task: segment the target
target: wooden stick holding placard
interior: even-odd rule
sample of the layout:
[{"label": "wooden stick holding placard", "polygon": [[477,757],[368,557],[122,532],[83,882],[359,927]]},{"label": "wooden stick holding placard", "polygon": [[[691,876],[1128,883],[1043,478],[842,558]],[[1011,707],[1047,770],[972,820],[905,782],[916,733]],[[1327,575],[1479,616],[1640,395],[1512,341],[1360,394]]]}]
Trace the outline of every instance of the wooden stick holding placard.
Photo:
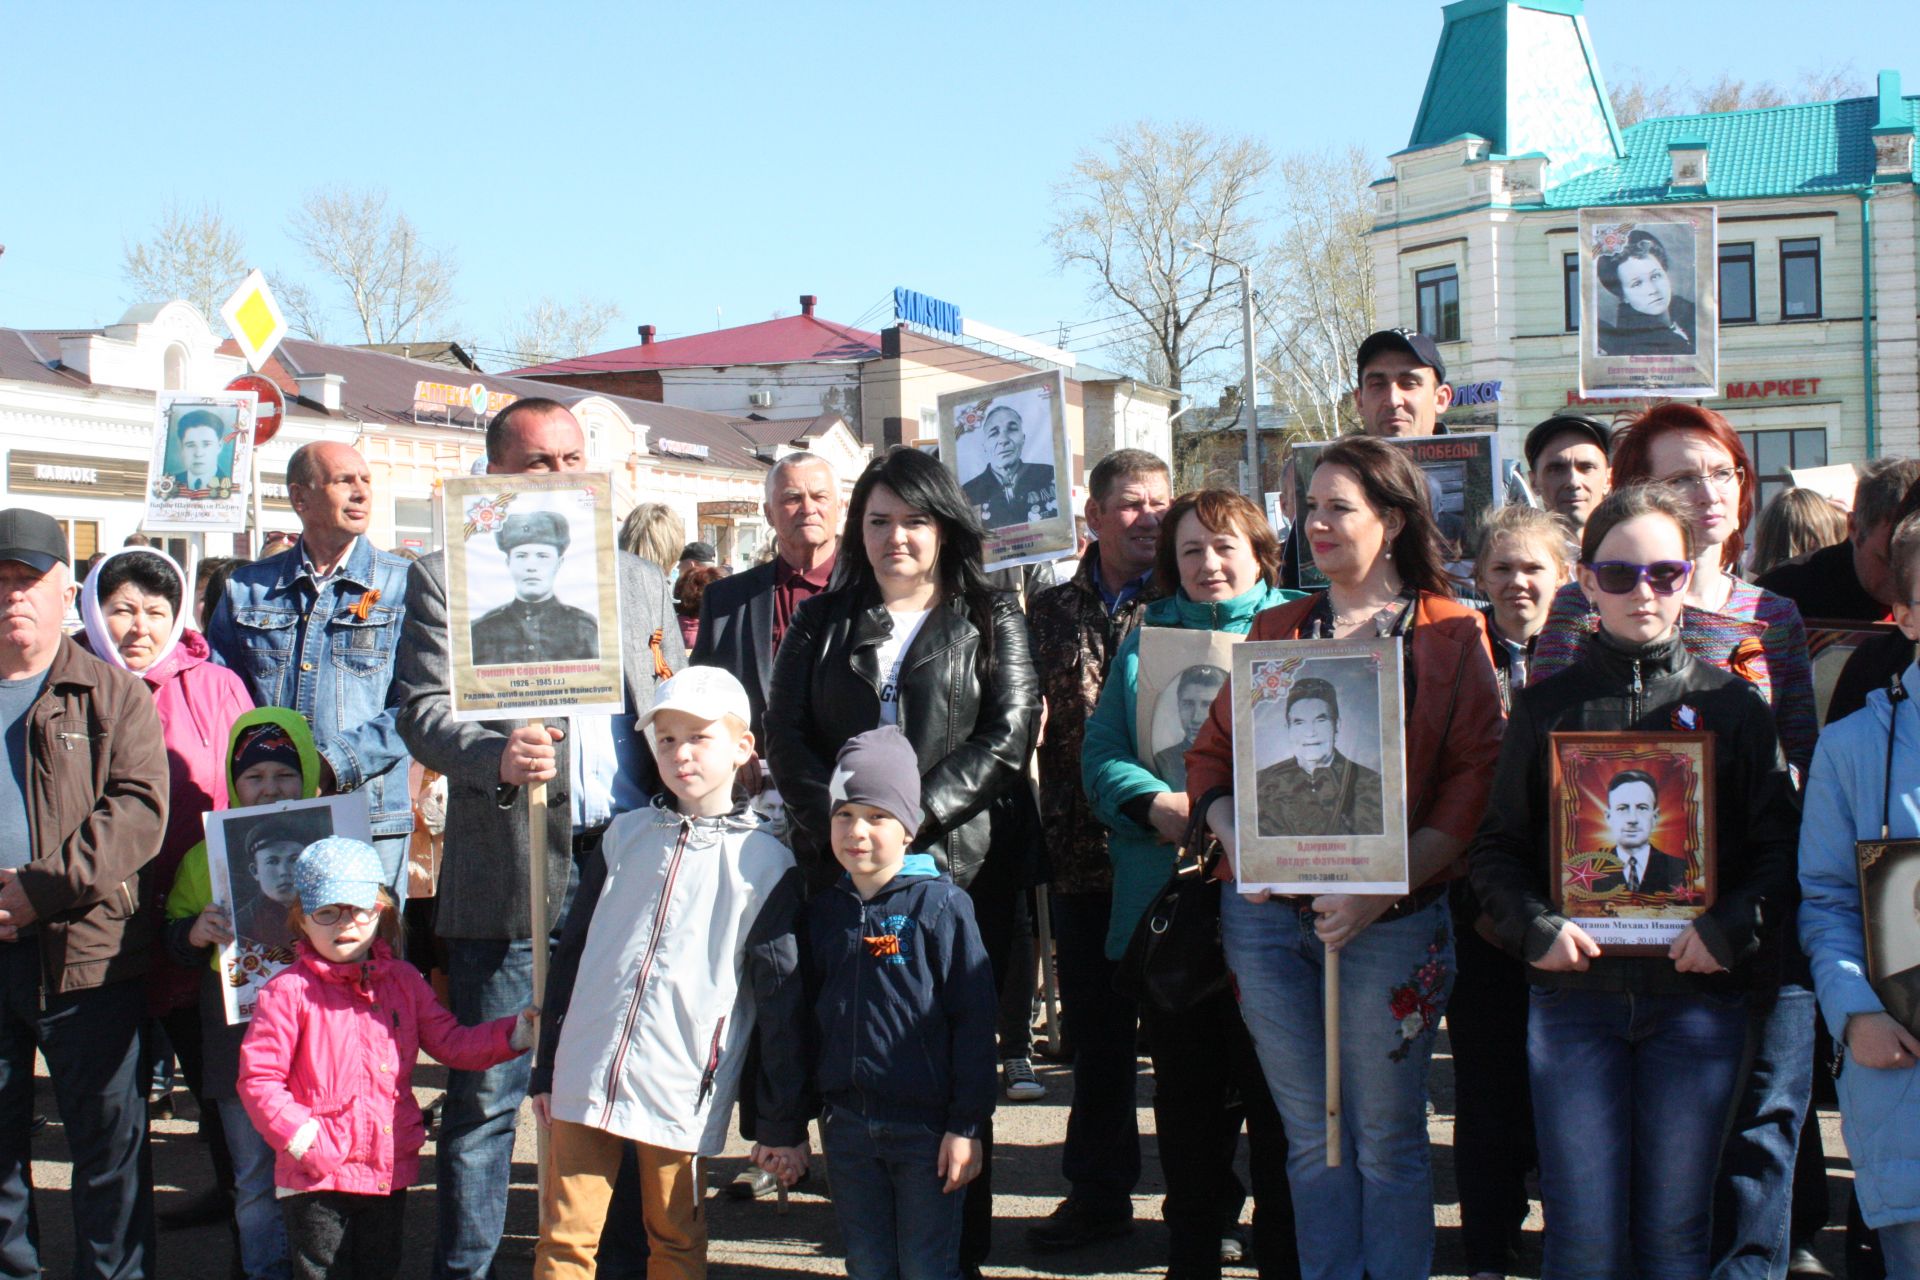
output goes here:
[{"label": "wooden stick holding placard", "polygon": [[1325,953],[1324,988],[1324,1037],[1327,1167],[1338,1167],[1342,1164],[1341,1111],[1340,1018],[1340,951],[1329,948]]},{"label": "wooden stick holding placard", "polygon": [[[529,855],[529,876],[532,943],[532,1004],[539,1005],[544,1000],[548,968],[547,869],[548,841],[547,808],[548,804],[547,783],[541,780],[528,787]],[[541,1225],[544,1231],[546,1223],[549,1134],[546,1127],[536,1124],[536,1178]],[[543,722],[537,719],[528,722],[531,727],[544,728]]]}]

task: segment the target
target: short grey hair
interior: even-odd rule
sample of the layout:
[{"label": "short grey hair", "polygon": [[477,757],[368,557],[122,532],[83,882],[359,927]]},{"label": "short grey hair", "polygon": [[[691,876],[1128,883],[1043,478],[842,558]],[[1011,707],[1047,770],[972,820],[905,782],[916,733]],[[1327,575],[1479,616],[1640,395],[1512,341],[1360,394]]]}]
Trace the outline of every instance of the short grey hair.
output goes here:
[{"label": "short grey hair", "polygon": [[764,481],[764,498],[767,504],[772,505],[777,482],[783,471],[799,465],[816,464],[825,468],[836,490],[840,483],[838,475],[830,461],[818,454],[807,451],[797,451],[782,456],[773,463]]}]

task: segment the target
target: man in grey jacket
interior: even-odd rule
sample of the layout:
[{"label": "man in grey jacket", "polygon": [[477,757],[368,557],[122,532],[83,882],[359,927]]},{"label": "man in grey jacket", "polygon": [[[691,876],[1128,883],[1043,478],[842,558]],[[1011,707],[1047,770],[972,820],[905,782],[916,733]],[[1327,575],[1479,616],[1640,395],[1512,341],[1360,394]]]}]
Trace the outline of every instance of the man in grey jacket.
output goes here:
[{"label": "man in grey jacket", "polygon": [[[546,930],[555,929],[569,899],[573,878],[615,813],[645,803],[658,782],[652,758],[634,731],[635,709],[651,707],[656,671],[684,666],[685,653],[665,577],[656,566],[620,551],[619,588],[626,708],[619,716],[575,716],[561,726],[510,721],[454,721],[448,690],[448,624],[444,553],[428,555],[411,566],[398,671],[402,691],[399,729],[414,758],[448,778],[446,855],[438,890],[436,930],[448,945],[451,1008],[463,1024],[476,1025],[533,1003],[527,786],[548,782]],[[530,1060],[522,1057],[482,1072],[451,1071],[439,1136],[439,1218],[433,1275],[444,1280],[477,1280],[488,1275],[504,1224],[515,1122],[529,1079]],[[530,397],[503,409],[487,429],[489,474],[578,471],[586,469],[585,434],[565,405]]]}]

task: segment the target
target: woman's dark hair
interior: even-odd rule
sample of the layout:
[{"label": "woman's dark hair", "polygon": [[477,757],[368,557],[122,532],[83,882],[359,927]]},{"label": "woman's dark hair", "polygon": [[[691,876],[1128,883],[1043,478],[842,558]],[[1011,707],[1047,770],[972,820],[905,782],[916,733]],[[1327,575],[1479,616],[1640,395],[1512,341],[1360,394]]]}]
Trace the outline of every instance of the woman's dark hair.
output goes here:
[{"label": "woman's dark hair", "polygon": [[114,556],[100,569],[96,589],[97,598],[103,603],[122,586],[130,583],[145,594],[165,598],[177,617],[180,610],[183,594],[183,585],[179,576],[166,560],[154,553],[133,551]]},{"label": "woman's dark hair", "polygon": [[1600,284],[1617,297],[1621,297],[1623,293],[1619,277],[1620,269],[1628,259],[1652,257],[1664,268],[1670,268],[1668,256],[1662,241],[1651,232],[1637,228],[1629,234],[1626,246],[1620,252],[1600,255],[1596,261],[1597,278]]},{"label": "woman's dark hair", "polygon": [[209,557],[200,561],[198,568],[200,616],[210,622],[216,607],[223,596],[228,581],[236,569],[251,562],[244,557]]},{"label": "woman's dark hair", "polygon": [[1692,560],[1698,555],[1697,538],[1691,522],[1690,509],[1682,495],[1671,486],[1654,483],[1641,483],[1613,489],[1596,507],[1590,516],[1583,532],[1581,546],[1581,564],[1594,564],[1600,546],[1607,535],[1620,524],[1645,515],[1663,515],[1675,522],[1680,529],[1686,558]]},{"label": "woman's dark hair", "polygon": [[[1315,470],[1336,464],[1353,472],[1363,488],[1367,501],[1384,519],[1389,512],[1399,512],[1404,527],[1388,548],[1402,582],[1418,591],[1452,598],[1456,591],[1445,567],[1455,550],[1439,531],[1432,513],[1426,477],[1402,450],[1373,437],[1351,436],[1342,438],[1321,452]],[[1309,519],[1303,511],[1299,522],[1304,525]]]},{"label": "woman's dark hair", "polygon": [[1154,573],[1156,585],[1165,595],[1173,595],[1181,588],[1178,563],[1177,530],[1186,515],[1195,514],[1203,526],[1214,533],[1235,532],[1246,538],[1260,567],[1262,581],[1271,588],[1279,585],[1284,551],[1262,512],[1250,500],[1235,491],[1223,489],[1194,490],[1178,497],[1162,518],[1155,555]]},{"label": "woman's dark hair", "polygon": [[1678,430],[1703,435],[1727,454],[1739,472],[1739,491],[1735,529],[1722,546],[1721,563],[1725,572],[1736,572],[1745,543],[1745,531],[1753,517],[1758,480],[1746,450],[1737,433],[1721,414],[1694,404],[1672,401],[1653,406],[1615,433],[1611,459],[1611,482],[1615,489],[1664,479],[1652,474],[1650,450],[1653,440]]},{"label": "woman's dark hair", "polygon": [[676,613],[681,616],[692,617],[699,615],[704,592],[711,584],[725,576],[724,571],[717,566],[706,566],[690,570],[681,575],[674,585],[673,594]]},{"label": "woman's dark hair", "polygon": [[878,583],[863,540],[866,511],[874,487],[884,484],[905,504],[932,517],[939,528],[938,578],[944,598],[961,602],[980,636],[978,673],[984,682],[991,669],[994,630],[992,616],[995,591],[984,573],[982,561],[984,534],[977,512],[951,474],[940,462],[912,447],[896,446],[870,464],[856,482],[849,500],[845,527],[831,583],[835,589],[854,587],[877,595]]}]

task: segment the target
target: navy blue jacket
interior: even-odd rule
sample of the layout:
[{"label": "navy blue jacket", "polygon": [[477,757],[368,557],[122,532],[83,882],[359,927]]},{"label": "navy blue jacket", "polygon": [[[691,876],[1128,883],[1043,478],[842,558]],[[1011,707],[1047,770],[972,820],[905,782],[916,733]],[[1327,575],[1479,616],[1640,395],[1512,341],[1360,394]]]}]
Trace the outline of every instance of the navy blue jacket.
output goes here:
[{"label": "navy blue jacket", "polygon": [[893,880],[864,902],[847,876],[812,898],[805,908],[807,994],[813,1011],[811,1053],[814,1092],[827,1102],[874,1119],[921,1123],[964,1137],[979,1137],[994,1108],[997,992],[967,893],[936,872],[931,855],[913,854]]}]

